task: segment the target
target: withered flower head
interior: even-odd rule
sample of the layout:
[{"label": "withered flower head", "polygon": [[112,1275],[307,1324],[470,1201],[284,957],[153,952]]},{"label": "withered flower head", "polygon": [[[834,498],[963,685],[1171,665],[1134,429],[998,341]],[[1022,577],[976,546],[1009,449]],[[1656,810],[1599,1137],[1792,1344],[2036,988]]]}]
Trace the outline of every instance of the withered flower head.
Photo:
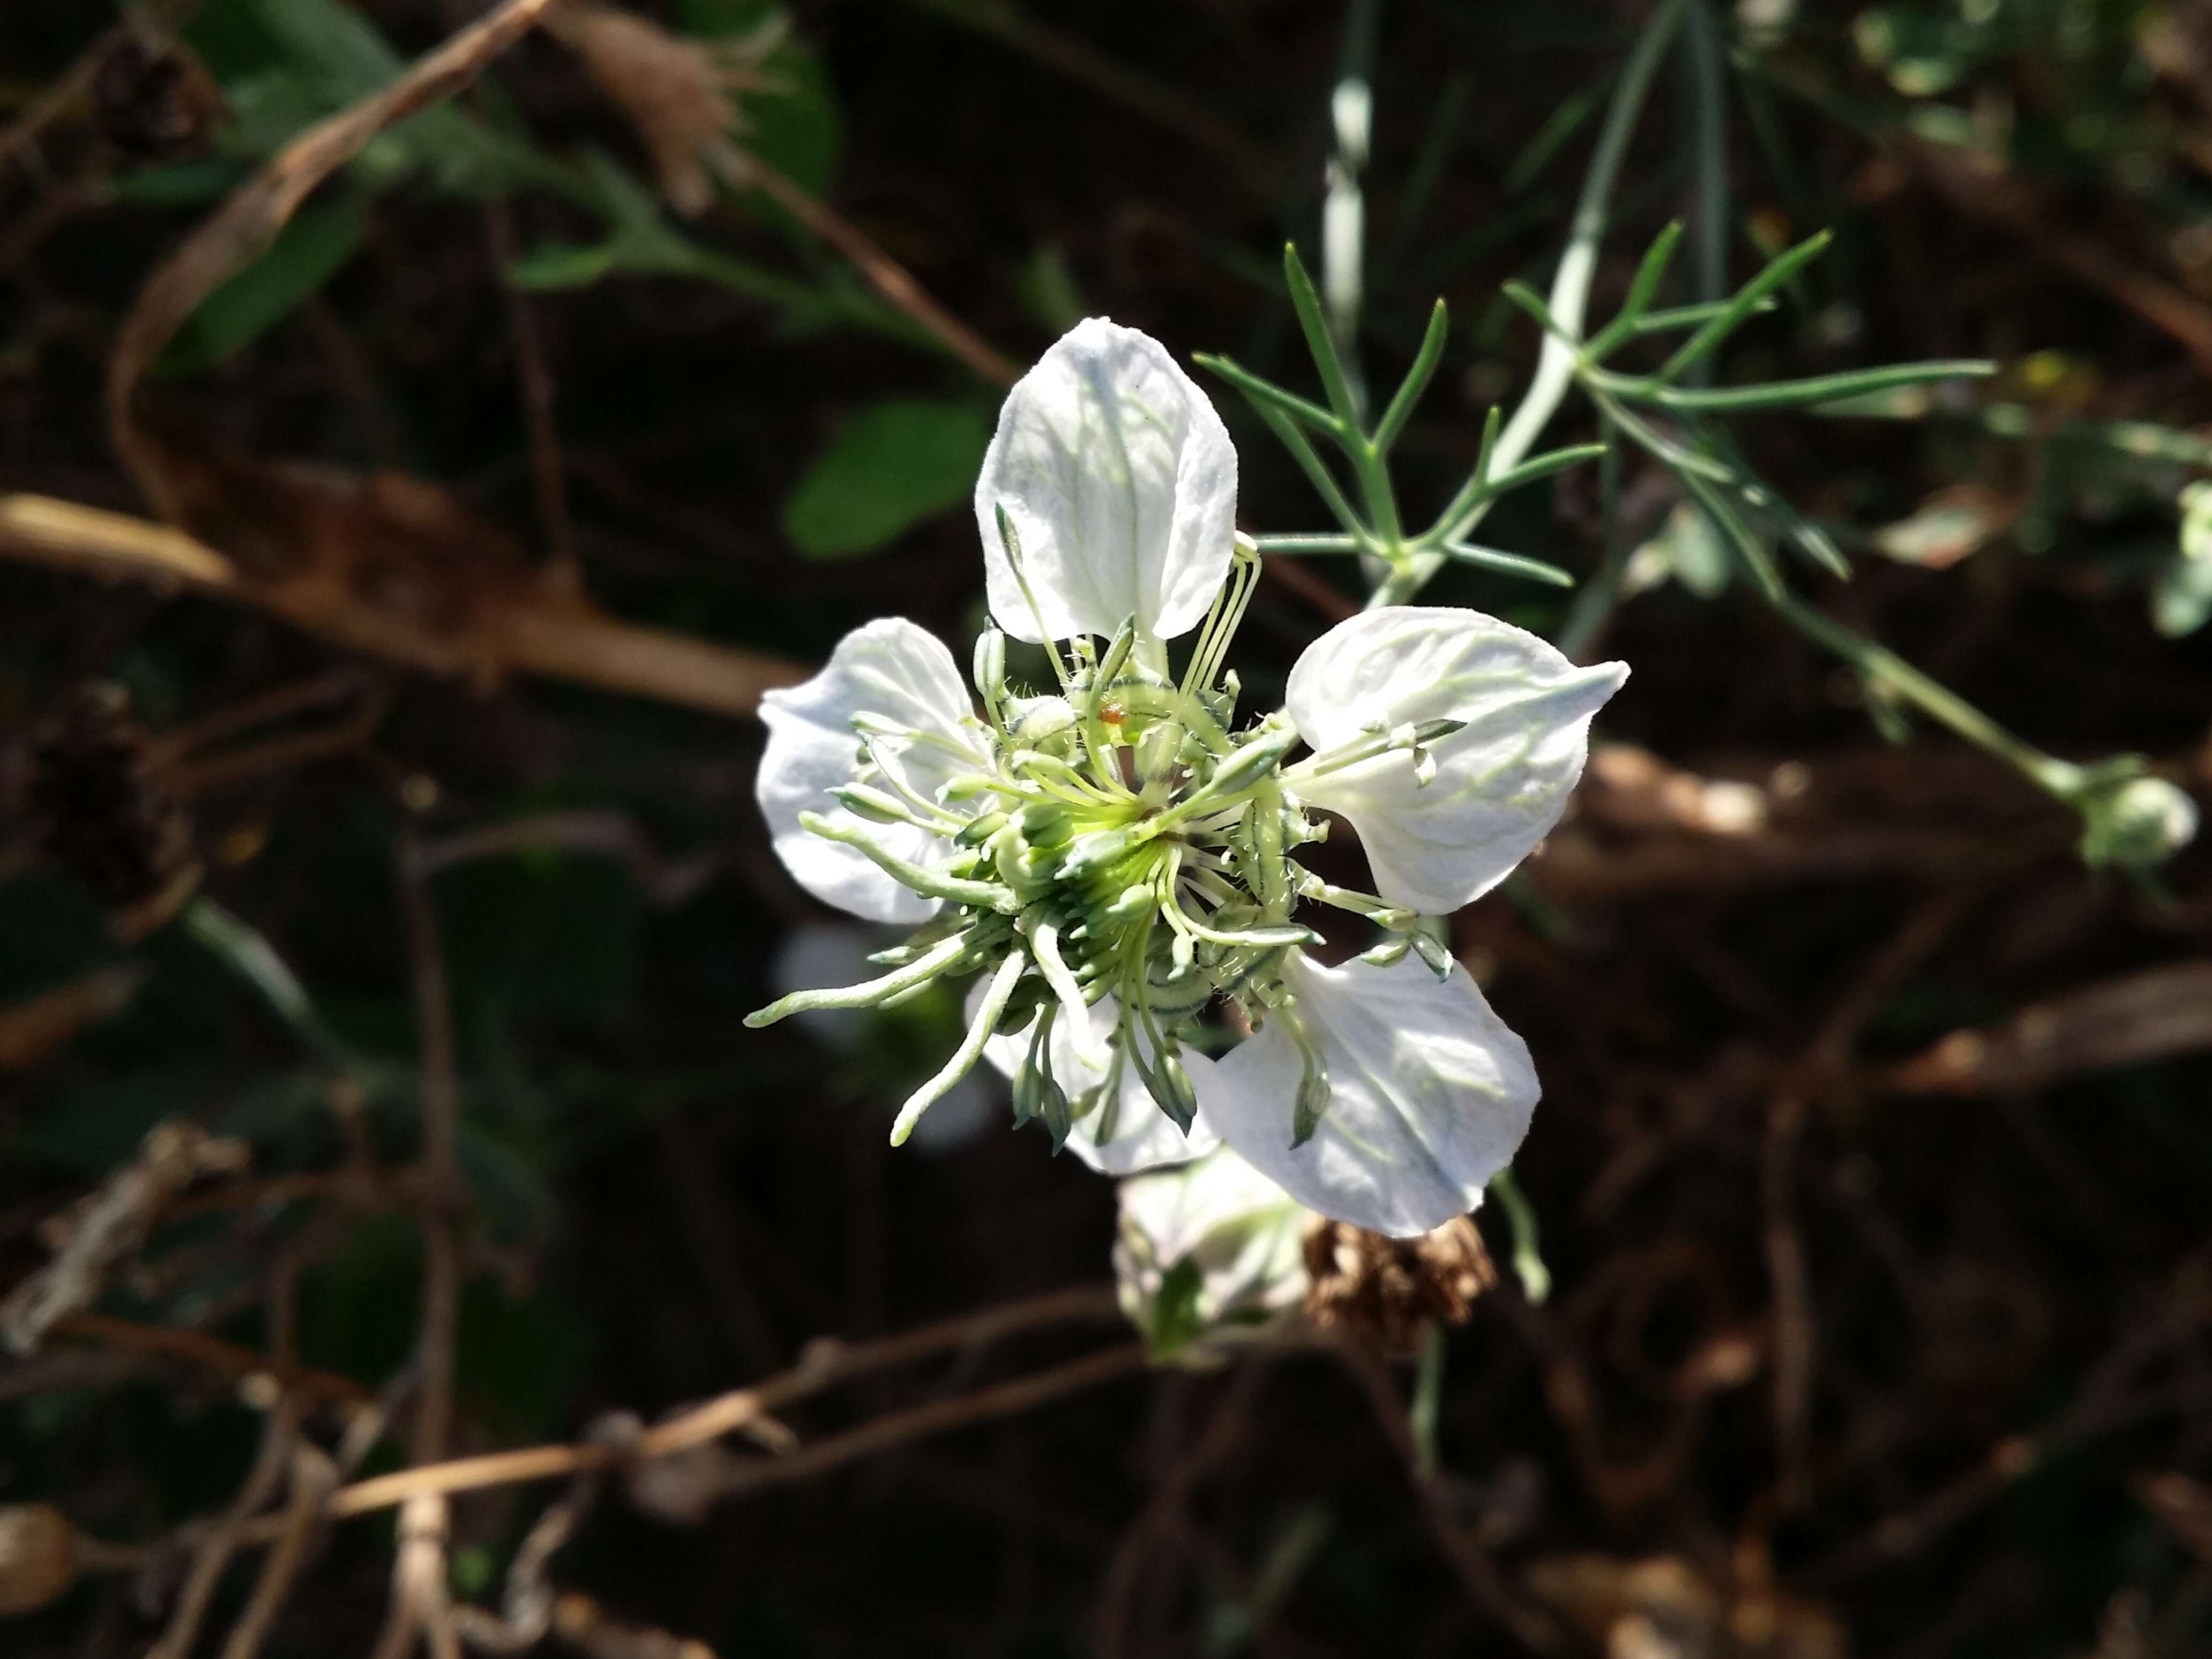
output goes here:
[{"label": "withered flower head", "polygon": [[38,848],[112,907],[125,910],[157,898],[187,876],[191,869],[189,820],[182,805],[165,790],[146,765],[149,733],[132,717],[126,692],[111,683],[88,682],[75,689],[64,709],[33,734],[22,803]]},{"label": "withered flower head", "polygon": [[1390,1353],[1416,1351],[1432,1326],[1464,1324],[1476,1298],[1496,1283],[1496,1271],[1472,1218],[1462,1215],[1428,1232],[1409,1238],[1394,1238],[1322,1217],[1304,1233],[1304,1248],[1309,1281],[1304,1311],[1316,1325],[1358,1333]]},{"label": "withered flower head", "polygon": [[702,154],[745,124],[735,94],[775,89],[777,84],[760,66],[782,40],[784,27],[780,18],[744,37],[709,44],[676,34],[641,16],[592,4],[569,4],[550,12],[544,27],[580,56],[592,80],[629,118],[649,150],[664,197],[678,212],[694,216],[707,208],[713,192]]}]

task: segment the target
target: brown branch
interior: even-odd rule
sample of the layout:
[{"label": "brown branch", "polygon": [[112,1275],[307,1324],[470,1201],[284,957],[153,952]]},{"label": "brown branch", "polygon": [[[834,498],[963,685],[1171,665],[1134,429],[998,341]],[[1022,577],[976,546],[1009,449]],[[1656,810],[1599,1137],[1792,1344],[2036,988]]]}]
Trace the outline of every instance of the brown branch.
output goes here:
[{"label": "brown branch", "polygon": [[1382,1362],[1355,1337],[1337,1336],[1317,1338],[1320,1346],[1335,1357],[1362,1389],[1376,1420],[1399,1456],[1435,1543],[1476,1606],[1529,1649],[1543,1654],[1558,1650],[1561,1642],[1548,1621],[1512,1594],[1490,1555],[1459,1521],[1449,1492],[1439,1477],[1426,1467],[1406,1410]]},{"label": "brown branch", "polygon": [[1812,1409],[1817,1341],[1807,1254],[1797,1225],[1795,1198],[1797,1155],[1805,1125],[1807,1103],[1797,1091],[1787,1088],[1771,1101],[1762,1157],[1763,1243],[1775,1309],[1771,1402],[1779,1468],[1778,1501],[1784,1512],[1795,1512],[1809,1498]]},{"label": "brown branch", "polygon": [[118,332],[109,362],[106,389],[111,434],[118,452],[166,519],[180,520],[183,507],[155,446],[137,422],[134,398],[140,379],[204,297],[268,249],[284,224],[315,189],[386,128],[468,86],[490,61],[534,27],[555,0],[507,0],[495,9],[422,58],[388,87],[313,127],[293,141],[201,224],[148,279]]},{"label": "brown branch", "polygon": [[[1118,1306],[1111,1286],[1084,1286],[996,1307],[896,1336],[849,1346],[830,1340],[812,1344],[798,1365],[754,1387],[724,1395],[644,1431],[633,1455],[650,1460],[687,1449],[744,1427],[786,1405],[852,1378],[950,1350],[977,1346],[1017,1332],[1075,1320],[1119,1318]],[[328,1512],[337,1518],[392,1506],[422,1493],[447,1494],[612,1468],[620,1460],[615,1449],[599,1443],[526,1448],[412,1468],[356,1483],[334,1494]]]},{"label": "brown branch", "polygon": [[757,187],[845,256],[888,302],[927,331],[981,378],[1002,386],[1011,386],[1021,377],[1020,368],[948,312],[897,262],[854,224],[770,165],[720,140],[707,147],[708,157],[733,188]]},{"label": "brown branch", "polygon": [[139,581],[167,592],[187,589],[255,606],[329,642],[434,675],[495,681],[510,672],[556,678],[720,714],[750,717],[767,690],[798,683],[809,671],[783,659],[620,622],[578,600],[520,593],[456,641],[399,624],[364,606],[342,586],[311,579],[267,582],[250,576],[225,555],[173,527],[45,495],[0,495],[0,554],[83,575]]},{"label": "brown branch", "polygon": [[197,1549],[169,1625],[146,1659],[189,1659],[226,1568],[237,1550],[255,1539],[249,1523],[273,1493],[290,1462],[297,1427],[297,1408],[289,1396],[284,1396],[267,1416],[258,1459],[224,1517],[210,1529]]},{"label": "brown branch", "polygon": [[1279,1352],[1261,1349],[1247,1357],[1197,1440],[1166,1472],[1144,1509],[1125,1530],[1103,1573],[1096,1624],[1096,1645],[1100,1659],[1121,1659],[1132,1651],[1130,1628],[1141,1590],[1155,1600],[1165,1598],[1170,1588],[1145,1573],[1162,1534],[1174,1534],[1187,1519],[1188,1506],[1200,1481],[1232,1451],[1249,1425],[1258,1395]]},{"label": "brown branch", "polygon": [[2212,959],[2173,963],[2087,986],[2031,1007],[1996,1026],[1955,1031],[1892,1072],[1883,1081],[1899,1092],[1976,1096],[2018,1094],[2087,1072],[2159,1060],[2212,1048]]},{"label": "brown branch", "polygon": [[1200,101],[1135,73],[1076,35],[1030,19],[1012,0],[908,0],[909,3],[1004,43],[1160,125],[1182,135],[1228,164],[1242,185],[1253,196],[1273,205],[1282,189],[1281,170],[1273,158]]},{"label": "brown branch", "polygon": [[307,1548],[324,1504],[337,1480],[337,1466],[316,1447],[304,1443],[294,1448],[290,1499],[276,1544],[266,1558],[246,1607],[222,1650],[222,1659],[256,1659],[305,1560]]},{"label": "brown branch", "polygon": [[799,1480],[908,1440],[1027,1410],[1063,1395],[1144,1370],[1150,1360],[1144,1344],[1131,1343],[1004,1383],[881,1417],[858,1428],[805,1446],[783,1457],[762,1460],[734,1473],[720,1492],[726,1497]]},{"label": "brown branch", "polygon": [[20,118],[0,132],[0,166],[3,166],[19,150],[32,143],[46,128],[83,102],[92,89],[108,52],[130,32],[130,23],[108,28],[93,40],[64,73]]},{"label": "brown branch", "polygon": [[554,411],[555,387],[538,314],[529,295],[504,276],[517,257],[513,214],[504,198],[494,197],[485,202],[484,214],[495,277],[506,298],[515,354],[517,380],[525,416],[539,522],[550,550],[550,571],[559,583],[580,592],[582,579]]},{"label": "brown branch", "polygon": [[459,1098],[449,988],[427,881],[422,873],[420,844],[411,825],[403,831],[396,872],[416,998],[422,1131],[419,1198],[426,1252],[424,1299],[417,1358],[422,1373],[412,1437],[415,1462],[433,1463],[443,1456],[452,1427],[454,1354],[459,1291],[460,1247],[454,1222],[465,1194],[454,1153]]},{"label": "brown branch", "polygon": [[2212,377],[2212,312],[2185,291],[2125,263],[2094,238],[2065,228],[2056,222],[2049,205],[2019,182],[1977,166],[1972,159],[1948,147],[1908,139],[1899,146],[1917,173],[1960,212],[2004,226],[2039,257],[2112,299],[2181,345],[2203,373]]},{"label": "brown branch", "polygon": [[175,1360],[241,1382],[255,1376],[270,1376],[284,1392],[301,1396],[305,1401],[343,1407],[364,1407],[374,1402],[371,1392],[349,1377],[282,1362],[248,1349],[186,1329],[151,1326],[90,1313],[74,1313],[56,1321],[51,1334],[92,1343],[116,1352]]},{"label": "brown branch", "polygon": [[2010,1488],[2014,1483],[2075,1445],[2170,1412],[2199,1409],[2208,1399],[2205,1377],[2188,1372],[2172,1382],[2131,1389],[2135,1376],[2212,1323],[2212,1260],[2201,1249],[2183,1259],[2155,1295],[2154,1316],[2124,1323],[2121,1339],[2087,1375],[2071,1405],[2034,1431],[1997,1440],[1979,1462],[1908,1508],[1887,1516],[1859,1538],[1836,1549],[1805,1574],[1805,1583],[1826,1589],[1890,1562],[1907,1559]]}]

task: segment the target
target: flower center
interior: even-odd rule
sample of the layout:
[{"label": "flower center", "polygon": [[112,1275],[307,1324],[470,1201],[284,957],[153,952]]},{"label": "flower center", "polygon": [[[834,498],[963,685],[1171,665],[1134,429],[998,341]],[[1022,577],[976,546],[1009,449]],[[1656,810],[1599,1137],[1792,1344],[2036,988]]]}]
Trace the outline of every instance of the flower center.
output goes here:
[{"label": "flower center", "polygon": [[[1188,1131],[1197,1102],[1180,1054],[1194,1018],[1216,999],[1233,999],[1255,1020],[1282,1020],[1307,1058],[1295,1116],[1298,1139],[1310,1133],[1328,1097],[1324,1070],[1283,982],[1285,953],[1320,937],[1291,918],[1301,897],[1350,908],[1395,930],[1416,920],[1371,896],[1324,884],[1291,859],[1291,849],[1327,834],[1285,786],[1283,763],[1300,738],[1283,713],[1233,732],[1238,684],[1223,660],[1257,577],[1257,557],[1240,553],[1179,678],[1169,675],[1165,647],[1128,619],[1102,649],[1091,636],[1044,647],[1054,684],[1039,693],[1008,688],[1005,635],[990,628],[978,641],[973,674],[983,714],[969,717],[972,744],[863,713],[853,721],[860,748],[854,782],[830,791],[856,818],[907,829],[907,845],[933,849],[904,857],[861,826],[811,813],[800,819],[813,833],[851,845],[916,893],[944,901],[940,913],[902,945],[874,957],[893,971],[860,986],[791,995],[747,1019],[758,1025],[806,1008],[885,1006],[916,994],[937,976],[986,973],[966,1042],[902,1109],[894,1141],[972,1065],[994,1034],[1030,1034],[1013,1091],[1018,1121],[1041,1116],[1059,1144],[1077,1120],[1098,1110],[1094,1139],[1109,1139],[1125,1069],[1132,1067],[1159,1109]],[[1372,736],[1301,764],[1324,771],[1402,748],[1426,764],[1420,745],[1458,722],[1441,721]],[[1061,1078],[1054,1051],[1073,1054],[1079,1074]],[[1096,1018],[1110,998],[1111,1030]],[[1413,949],[1432,943],[1408,931]]]}]

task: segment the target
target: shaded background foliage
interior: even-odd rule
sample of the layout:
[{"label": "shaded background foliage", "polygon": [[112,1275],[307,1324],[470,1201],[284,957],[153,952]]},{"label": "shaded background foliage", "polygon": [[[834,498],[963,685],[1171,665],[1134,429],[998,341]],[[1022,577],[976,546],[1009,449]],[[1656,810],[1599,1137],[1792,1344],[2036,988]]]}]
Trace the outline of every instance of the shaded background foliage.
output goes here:
[{"label": "shaded background foliage", "polygon": [[[1632,456],[1620,511],[1644,545],[1601,642],[1635,666],[1578,810],[1528,879],[1457,918],[1455,939],[1538,1058],[1547,1099],[1517,1170],[1542,1223],[1554,1297],[1501,1287],[1450,1338],[1437,1397],[1442,1522],[1490,1553],[1565,1650],[1620,1654],[2089,1654],[2202,1652],[2212,1642],[2212,869],[2201,848],[2136,883],[2081,867],[2075,825],[2001,764],[1917,727],[1763,605],[1671,486]],[[750,724],[541,679],[469,685],[350,657],[252,609],[0,562],[0,717],[16,814],[0,839],[0,1030],[36,997],[105,973],[106,998],[0,1068],[0,1267],[11,1283],[46,1260],[39,1226],[179,1116],[251,1144],[255,1176],[404,1168],[419,1138],[418,1029],[394,878],[404,837],[451,860],[430,879],[450,987],[469,1204],[457,1450],[573,1437],[603,1410],[648,1417],[790,1361],[811,1336],[861,1337],[1102,1278],[1112,1189],[1038,1137],[996,1133],[1002,1102],[894,1157],[883,1144],[902,1087],[931,1066],[957,1017],[948,1000],[829,1031],[743,1033],[737,1017],[834,967],[842,940],[775,867],[750,802]],[[1645,240],[1671,216],[1692,227],[1687,282],[1740,279],[1825,225],[1836,247],[1729,350],[1726,380],[1986,356],[1995,382],[1889,401],[1883,417],[1765,416],[1737,428],[1750,460],[1833,532],[1858,575],[1801,577],[1820,603],[1926,667],[2014,730],[2072,758],[2138,750],[2199,796],[2212,784],[2212,565],[2176,506],[2212,462],[2212,19],[2115,0],[1700,12],[1631,154],[1598,292],[1617,297]],[[476,91],[379,138],[170,347],[145,402],[195,474],[250,518],[242,457],[390,470],[433,483],[610,611],[800,662],[889,611],[962,636],[981,603],[973,526],[962,508],[999,390],[936,346],[782,204],[724,190],[692,218],[663,210],[650,155],[570,50],[543,36],[501,59]],[[1555,260],[1583,157],[1642,7],[1412,0],[1343,10],[1285,0],[1014,8],[989,0],[805,3],[754,54],[738,141],[835,207],[998,350],[1025,362],[1077,316],[1306,383],[1275,254],[1310,244],[1350,33],[1373,29],[1364,349],[1378,384],[1403,367],[1432,299],[1451,301],[1446,367],[1407,435],[1408,491],[1443,500],[1537,343],[1498,286]],[[1121,1381],[1033,1413],[714,1507],[688,1525],[611,1499],[555,1576],[721,1653],[1438,1653],[1504,1651],[1356,1381],[1322,1358]],[[204,0],[182,24],[188,57],[123,64],[0,178],[0,488],[142,510],[109,445],[105,358],[137,286],[167,248],[306,122],[373,91],[468,8],[430,0]],[[169,834],[164,872],[196,862],[203,891],[274,946],[313,1001],[313,1023],[282,1018],[204,933],[177,923],[118,939],[117,910],[33,821],[24,781],[91,680],[127,689],[131,720],[156,734],[341,671],[328,702],[275,723],[340,732],[326,753],[210,774]],[[424,1267],[419,1230],[392,1194],[287,1196],[171,1213],[98,1310],[261,1349],[270,1288],[295,1273],[298,1363],[373,1389],[404,1382]],[[232,1380],[81,1337],[0,1370],[0,1501],[58,1504],[88,1533],[144,1541],[229,1500],[262,1413]],[[382,1518],[332,1533],[270,1652],[365,1650],[391,1576]],[[174,1587],[161,1572],[92,1576],[8,1631],[36,1654],[137,1651]],[[1255,702],[1348,602],[1350,573],[1309,565],[1258,592],[1237,665]],[[113,20],[96,7],[24,6],[0,19],[12,115],[31,111]],[[1485,539],[1588,572],[1604,509],[1587,472],[1510,499]],[[483,1597],[543,1504],[537,1488],[457,1505],[457,1588]],[[1287,459],[1233,398],[1245,514],[1256,528],[1319,521]],[[870,1384],[798,1420],[808,1434],[1018,1370],[977,1350],[944,1376]],[[1573,598],[1454,570],[1432,592],[1547,632]],[[550,504],[518,386],[519,327],[550,371],[562,487]],[[652,14],[702,39],[757,40],[750,0],[685,0]],[[393,556],[434,629],[451,548]],[[462,856],[455,837],[521,824],[505,850]],[[1024,1339],[1021,1364],[1073,1352],[1060,1336]]]}]

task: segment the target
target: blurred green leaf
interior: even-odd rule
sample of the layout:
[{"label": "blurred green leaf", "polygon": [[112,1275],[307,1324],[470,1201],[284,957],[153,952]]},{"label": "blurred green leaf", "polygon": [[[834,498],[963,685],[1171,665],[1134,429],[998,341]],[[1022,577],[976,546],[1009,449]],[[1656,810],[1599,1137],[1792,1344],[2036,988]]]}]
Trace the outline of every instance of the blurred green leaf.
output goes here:
[{"label": "blurred green leaf", "polygon": [[335,0],[258,0],[259,17],[289,62],[307,68],[319,83],[319,89],[336,106],[349,104],[379,90],[404,72],[404,61],[362,13]]},{"label": "blurred green leaf", "polygon": [[504,1295],[490,1279],[479,1278],[464,1287],[456,1357],[456,1380],[471,1405],[507,1436],[534,1438],[555,1431],[562,1420],[590,1348],[589,1331],[576,1312],[546,1297],[514,1298]]},{"label": "blurred green leaf", "polygon": [[375,1385],[405,1363],[415,1344],[422,1267],[421,1235],[411,1218],[386,1213],[355,1226],[337,1250],[301,1276],[297,1339],[301,1363]]},{"label": "blurred green leaf", "polygon": [[320,289],[357,252],[366,231],[366,213],[360,201],[304,209],[283,228],[265,254],[211,293],[192,313],[161,362],[162,369],[174,373],[204,368],[228,359],[278,322]]},{"label": "blurred green leaf", "polygon": [[963,503],[972,489],[990,434],[985,412],[969,404],[898,399],[868,407],[849,422],[787,499],[781,522],[794,546],[811,558],[831,558],[864,552],[884,545],[915,524]]},{"label": "blurred green leaf", "polygon": [[2199,630],[2212,617],[2212,560],[2178,556],[2163,566],[2152,587],[2152,617],[2159,633],[2172,638],[2185,637]]},{"label": "blurred green leaf", "polygon": [[625,868],[610,860],[548,853],[467,864],[440,876],[436,888],[450,974],[465,1010],[493,1007],[523,1013],[621,1018],[627,1013],[635,987],[641,918],[637,894]]},{"label": "blurred green leaf", "polygon": [[518,287],[532,290],[550,291],[588,287],[607,275],[625,266],[623,245],[613,241],[592,246],[550,243],[518,257],[506,270],[507,279]]},{"label": "blurred green leaf", "polygon": [[1056,335],[1066,331],[1091,313],[1063,249],[1054,243],[1046,243],[1039,246],[1024,267],[1018,280],[1018,292],[1024,306],[1031,316]]},{"label": "blurred green leaf", "polygon": [[245,178],[244,169],[233,159],[210,157],[170,166],[152,167],[112,180],[106,189],[114,200],[131,204],[157,206],[197,204],[226,194]]}]

